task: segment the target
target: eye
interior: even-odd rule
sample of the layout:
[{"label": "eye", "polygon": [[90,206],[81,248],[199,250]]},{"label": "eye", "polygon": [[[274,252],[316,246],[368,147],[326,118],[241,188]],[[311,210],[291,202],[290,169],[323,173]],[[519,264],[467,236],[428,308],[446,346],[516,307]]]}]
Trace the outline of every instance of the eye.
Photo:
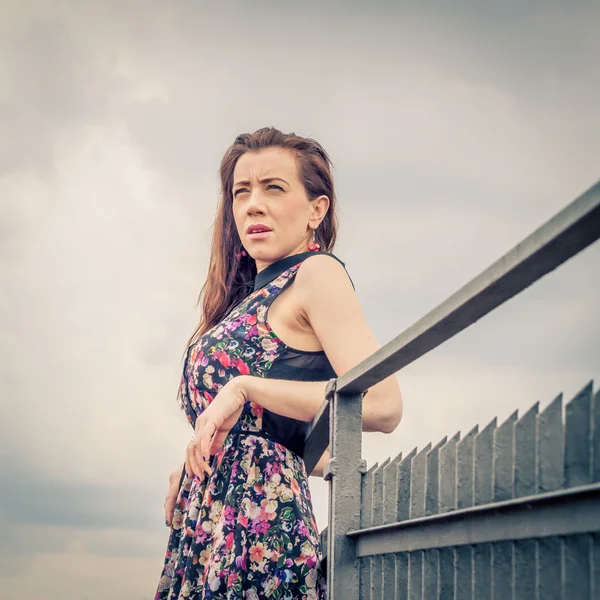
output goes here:
[{"label": "eye", "polygon": [[269,184],[266,189],[268,190],[268,189],[272,188],[276,188],[281,191],[284,191],[282,187],[278,185],[274,184]]},{"label": "eye", "polygon": [[241,192],[246,192],[248,191],[247,188],[239,188],[234,192],[233,197],[235,198]]}]

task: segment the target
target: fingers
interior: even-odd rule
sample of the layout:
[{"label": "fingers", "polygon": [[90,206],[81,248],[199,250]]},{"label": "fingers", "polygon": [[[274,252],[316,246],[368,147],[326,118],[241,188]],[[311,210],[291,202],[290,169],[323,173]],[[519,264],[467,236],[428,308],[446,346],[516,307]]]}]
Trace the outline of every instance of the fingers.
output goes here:
[{"label": "fingers", "polygon": [[164,506],[165,510],[165,523],[167,526],[171,526],[177,497],[176,495],[167,495]]},{"label": "fingers", "polygon": [[204,427],[201,435],[198,439],[200,448],[199,449],[199,458],[204,461],[208,461],[210,456],[210,448],[211,442],[213,435],[216,431],[216,426],[212,423],[207,423]]},{"label": "fingers", "polygon": [[227,437],[228,433],[227,431],[217,431],[213,437],[210,445],[209,452],[211,456],[216,454],[222,447]]}]

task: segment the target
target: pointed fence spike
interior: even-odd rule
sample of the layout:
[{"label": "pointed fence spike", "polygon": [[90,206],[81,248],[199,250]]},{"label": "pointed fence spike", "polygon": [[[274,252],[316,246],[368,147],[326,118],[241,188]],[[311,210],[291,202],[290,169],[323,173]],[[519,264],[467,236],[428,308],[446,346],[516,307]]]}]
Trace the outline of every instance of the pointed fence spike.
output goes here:
[{"label": "pointed fence spike", "polygon": [[592,477],[592,447],[591,443],[592,435],[593,382],[590,381],[565,407],[565,428],[564,487],[568,488],[591,483]]},{"label": "pointed fence spike", "polygon": [[414,448],[398,465],[398,481],[397,508],[396,521],[403,521],[410,518],[410,497],[412,466],[412,462],[418,449]]},{"label": "pointed fence spike", "polygon": [[396,521],[396,515],[398,499],[398,465],[402,460],[402,452],[390,461],[384,469],[383,474],[383,520],[384,524],[393,523]]},{"label": "pointed fence spike", "polygon": [[457,444],[457,483],[457,509],[473,507],[474,493],[474,441],[479,431],[478,424]]},{"label": "pointed fence spike", "polygon": [[537,455],[538,459],[538,492],[550,492],[562,488],[564,480],[564,438],[562,392],[537,417],[538,443]]},{"label": "pointed fence spike", "polygon": [[537,476],[537,417],[539,410],[539,401],[530,408],[515,425],[514,458],[514,498],[536,494],[538,483]]},{"label": "pointed fence spike", "polygon": [[410,501],[410,519],[425,516],[425,491],[426,481],[427,455],[431,449],[431,442],[415,456],[412,462]]},{"label": "pointed fence spike", "polygon": [[518,419],[518,411],[514,411],[494,432],[493,465],[493,501],[499,501],[508,500],[514,498],[514,449],[515,425]]},{"label": "pointed fence spike", "polygon": [[457,459],[457,444],[460,438],[460,432],[458,432],[440,449],[439,456],[439,512],[442,513],[456,509],[456,481]]},{"label": "pointed fence spike", "polygon": [[447,443],[447,435],[431,450],[427,453],[426,472],[425,507],[425,515],[437,514],[439,511],[439,455],[440,449]]}]

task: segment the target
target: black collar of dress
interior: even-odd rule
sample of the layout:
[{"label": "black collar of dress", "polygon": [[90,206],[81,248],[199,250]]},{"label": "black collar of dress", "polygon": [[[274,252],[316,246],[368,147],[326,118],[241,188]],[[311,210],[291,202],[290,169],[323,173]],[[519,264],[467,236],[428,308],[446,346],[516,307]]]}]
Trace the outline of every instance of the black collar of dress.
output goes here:
[{"label": "black collar of dress", "polygon": [[260,289],[272,281],[284,272],[294,266],[302,262],[307,258],[315,254],[314,252],[308,251],[303,253],[292,255],[277,261],[273,263],[258,273],[255,278],[254,287],[254,291]]}]

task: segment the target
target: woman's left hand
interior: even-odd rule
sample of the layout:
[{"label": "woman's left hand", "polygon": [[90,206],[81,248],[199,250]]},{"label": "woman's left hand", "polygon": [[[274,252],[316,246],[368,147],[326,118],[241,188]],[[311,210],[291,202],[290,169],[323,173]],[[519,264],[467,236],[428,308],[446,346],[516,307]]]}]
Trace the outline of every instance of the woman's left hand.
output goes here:
[{"label": "woman's left hand", "polygon": [[245,376],[239,376],[230,380],[218,393],[210,404],[197,419],[195,425],[195,433],[196,439],[188,444],[185,464],[187,473],[197,475],[203,482],[205,473],[212,474],[212,470],[208,463],[211,455],[216,454],[223,444],[229,432],[239,419],[246,399],[243,391],[242,380]]}]

